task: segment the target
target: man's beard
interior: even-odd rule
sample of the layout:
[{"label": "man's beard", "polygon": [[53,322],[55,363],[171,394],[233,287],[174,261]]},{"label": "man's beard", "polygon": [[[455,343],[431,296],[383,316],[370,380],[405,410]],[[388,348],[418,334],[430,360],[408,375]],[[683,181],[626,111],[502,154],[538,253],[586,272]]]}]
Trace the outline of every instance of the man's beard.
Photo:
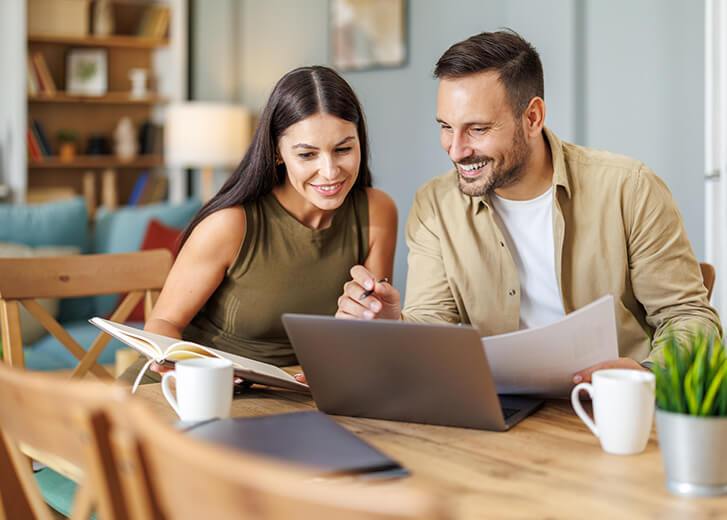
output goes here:
[{"label": "man's beard", "polygon": [[464,194],[473,197],[489,195],[493,191],[516,183],[522,176],[524,167],[529,157],[530,151],[525,140],[524,132],[521,126],[517,125],[512,147],[509,153],[505,154],[500,164],[496,164],[493,157],[483,156],[468,158],[466,162],[460,162],[459,165],[474,164],[480,162],[489,161],[485,168],[490,167],[491,173],[472,179],[458,175],[459,190]]}]

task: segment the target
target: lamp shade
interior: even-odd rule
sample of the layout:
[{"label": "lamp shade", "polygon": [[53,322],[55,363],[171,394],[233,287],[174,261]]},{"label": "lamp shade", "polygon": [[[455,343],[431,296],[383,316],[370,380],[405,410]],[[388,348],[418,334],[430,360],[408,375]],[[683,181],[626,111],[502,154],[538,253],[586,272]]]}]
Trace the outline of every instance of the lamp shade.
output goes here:
[{"label": "lamp shade", "polygon": [[240,161],[250,142],[251,130],[251,119],[247,110],[242,106],[219,103],[200,102],[172,103],[167,109],[164,137],[165,160],[169,165],[177,167],[219,167],[235,165]]}]

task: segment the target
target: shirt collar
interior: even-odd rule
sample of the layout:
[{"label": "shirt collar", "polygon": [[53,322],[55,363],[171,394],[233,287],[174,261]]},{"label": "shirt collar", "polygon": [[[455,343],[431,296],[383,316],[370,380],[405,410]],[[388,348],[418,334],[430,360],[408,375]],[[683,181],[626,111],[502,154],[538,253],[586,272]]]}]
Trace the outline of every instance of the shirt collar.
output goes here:
[{"label": "shirt collar", "polygon": [[[564,158],[562,142],[550,129],[544,126],[543,132],[546,142],[551,151],[553,171],[553,186],[558,187],[563,187],[566,194],[570,198],[571,194],[569,181]],[[483,208],[489,209],[492,205],[488,195],[483,196],[471,197],[461,194],[469,200],[473,213],[476,214]]]}]

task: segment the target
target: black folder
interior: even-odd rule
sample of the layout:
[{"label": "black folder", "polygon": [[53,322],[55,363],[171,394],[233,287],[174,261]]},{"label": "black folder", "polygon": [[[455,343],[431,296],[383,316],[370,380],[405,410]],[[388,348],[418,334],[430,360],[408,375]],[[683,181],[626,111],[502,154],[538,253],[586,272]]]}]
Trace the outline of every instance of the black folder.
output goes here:
[{"label": "black folder", "polygon": [[330,476],[358,474],[365,478],[390,478],[408,475],[408,471],[397,462],[335,422],[322,412],[307,411],[248,418],[238,418],[207,421],[186,428],[184,432],[193,437],[235,448],[244,451],[304,466],[324,476]]}]

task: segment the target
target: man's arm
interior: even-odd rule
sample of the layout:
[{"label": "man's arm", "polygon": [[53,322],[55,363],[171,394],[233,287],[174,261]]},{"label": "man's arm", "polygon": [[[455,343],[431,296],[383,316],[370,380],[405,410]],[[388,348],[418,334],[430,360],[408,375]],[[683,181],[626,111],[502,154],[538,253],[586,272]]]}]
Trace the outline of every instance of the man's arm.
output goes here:
[{"label": "man's arm", "polygon": [[409,250],[406,301],[402,314],[403,320],[424,323],[434,323],[439,322],[460,323],[460,316],[448,282],[446,271],[442,257],[440,241],[435,229],[442,223],[437,220],[441,218],[427,198],[426,188],[417,193],[407,221],[406,239]]},{"label": "man's arm", "polygon": [[655,329],[650,356],[643,361],[661,363],[664,341],[669,330],[673,331],[682,342],[688,343],[695,331],[700,329],[709,334],[722,334],[718,314],[709,304],[700,269],[687,236],[681,216],[667,187],[651,170],[643,166],[629,181],[624,192],[625,224],[629,250],[629,267],[632,286],[636,297],[646,310],[646,321]]}]

